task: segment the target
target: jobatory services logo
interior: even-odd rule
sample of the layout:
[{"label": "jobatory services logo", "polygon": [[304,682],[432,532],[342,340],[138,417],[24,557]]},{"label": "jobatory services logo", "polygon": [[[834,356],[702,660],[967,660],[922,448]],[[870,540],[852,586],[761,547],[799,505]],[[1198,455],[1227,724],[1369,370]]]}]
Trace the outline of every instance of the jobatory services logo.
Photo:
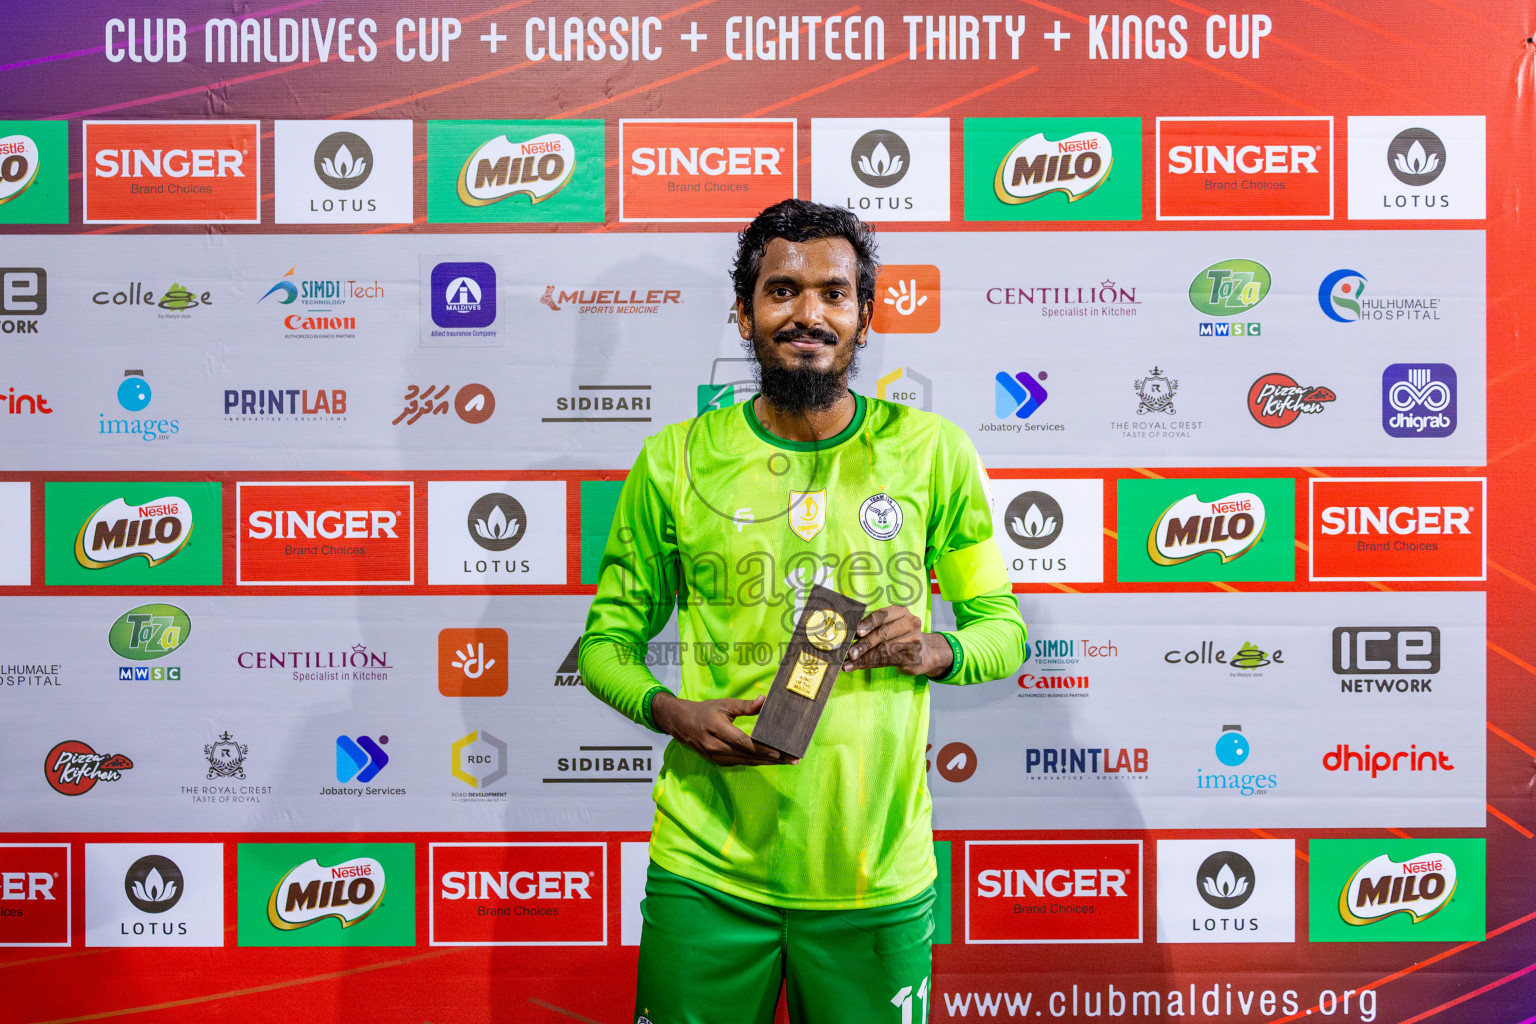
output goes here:
[{"label": "jobatory services logo", "polygon": [[[1228,318],[1246,315],[1259,305],[1272,289],[1272,278],[1268,269],[1255,261],[1244,259],[1228,259],[1209,266],[1195,275],[1188,290],[1189,300],[1196,310],[1207,315]],[[1254,321],[1203,321],[1198,324],[1199,337],[1228,337],[1259,336],[1262,331],[1262,323]]]},{"label": "jobatory services logo", "polygon": [[1421,117],[1395,116],[1351,116],[1348,120],[1349,144],[1349,219],[1483,219],[1486,212],[1486,119],[1482,116],[1439,116]]},{"label": "jobatory services logo", "polygon": [[[1021,371],[1011,374],[1006,371],[999,371],[995,376],[995,414],[998,419],[1014,419],[1027,420],[1045,403],[1049,395],[1041,380],[1048,379],[1048,371],[1029,372]],[[1011,429],[1020,429],[1016,425]]]},{"label": "jobatory services logo", "polygon": [[221,484],[186,480],[109,483],[50,482],[44,485],[45,539],[45,582],[51,585],[126,586],[219,585],[222,581],[222,552],[221,547],[222,495]]},{"label": "jobatory services logo", "polygon": [[1137,118],[967,118],[964,125],[965,183],[965,220],[970,221],[1015,220],[1141,220],[1141,120]]},{"label": "jobatory services logo", "polygon": [[[190,638],[192,625],[190,615],[175,605],[156,603],[137,606],[123,613],[112,624],[108,632],[108,645],[120,658],[137,663],[156,661],[180,650]],[[175,681],[181,679],[181,667],[136,664],[118,667],[118,681]]]},{"label": "jobatory services logo", "polygon": [[243,585],[373,586],[407,584],[414,581],[413,485],[408,482],[298,482],[236,484],[236,584]]},{"label": "jobatory services logo", "polygon": [[65,224],[69,222],[68,187],[68,123],[64,121],[0,121],[0,224]]},{"label": "jobatory services logo", "polygon": [[1157,841],[1157,941],[1167,943],[1238,943],[1293,942],[1295,938],[1295,840],[1198,839]]},{"label": "jobatory services logo", "polygon": [[1486,478],[1374,477],[1310,479],[1309,561],[1312,580],[1481,580],[1486,578]]},{"label": "jobatory services logo", "polygon": [[473,121],[429,121],[427,125],[428,151],[428,220],[435,223],[603,223],[605,216],[605,140],[602,119],[581,120]]},{"label": "jobatory services logo", "polygon": [[1102,943],[1138,943],[1142,942],[1142,842],[1138,840],[972,840],[965,843],[965,942],[971,944]]},{"label": "jobatory services logo", "polygon": [[1273,372],[1258,377],[1250,387],[1247,396],[1247,409],[1254,421],[1267,428],[1277,429],[1289,426],[1304,414],[1311,415],[1322,413],[1338,397],[1329,387],[1318,385],[1300,385],[1288,374]]},{"label": "jobatory services logo", "polygon": [[261,223],[260,121],[254,120],[138,121],[86,121],[82,125],[84,179],[82,190],[84,223],[207,223]]},{"label": "jobatory services logo", "polygon": [[1288,581],[1294,579],[1294,484],[1290,478],[1118,480],[1118,525],[1119,579],[1134,582]]},{"label": "jobatory services logo", "polygon": [[871,326],[877,334],[932,334],[941,326],[941,275],[938,267],[931,265],[893,265],[883,266],[876,284],[876,304]]},{"label": "jobatory services logo", "polygon": [[566,484],[562,481],[532,480],[429,481],[428,483],[428,578],[430,585],[461,584],[485,585],[562,584],[566,582]]},{"label": "jobatory services logo", "polygon": [[410,223],[414,215],[413,162],[413,123],[408,120],[369,120],[278,120],[274,122],[275,222],[319,224]]},{"label": "jobatory services logo", "polygon": [[1333,118],[1328,116],[1232,118],[1214,117],[1159,117],[1156,122],[1157,180],[1157,218],[1161,220],[1327,220],[1333,218]]},{"label": "jobatory services logo", "polygon": [[603,945],[607,944],[607,844],[583,843],[429,843],[429,944],[436,946],[558,946]]},{"label": "jobatory services logo", "polygon": [[72,941],[71,847],[69,843],[25,844],[0,843],[0,908],[0,947],[31,946],[69,947]]},{"label": "jobatory services logo", "polygon": [[872,221],[920,221],[947,222],[950,218],[950,121],[946,118],[814,118],[811,123],[813,201],[845,207]]},{"label": "jobatory services logo", "polygon": [[85,943],[87,947],[220,947],[224,946],[223,920],[223,845],[216,843],[87,843],[85,847]]},{"label": "jobatory services logo", "polygon": [[1411,839],[1314,839],[1309,842],[1309,940],[1313,942],[1429,942],[1480,941],[1486,937],[1486,841],[1482,839],[1415,838]]},{"label": "jobatory services logo", "polygon": [[692,120],[621,119],[619,123],[620,157],[620,220],[660,222],[737,222],[749,220],[764,208],[783,199],[797,197],[797,135],[795,119],[766,119]]},{"label": "jobatory services logo", "polygon": [[335,775],[338,785],[353,782],[368,784],[389,764],[390,759],[384,748],[389,742],[389,736],[381,734],[377,739],[366,735],[350,736],[344,734],[338,736],[335,743]]},{"label": "jobatory services logo", "polygon": [[72,739],[56,743],[43,758],[43,771],[48,784],[57,792],[66,796],[79,796],[91,790],[100,782],[117,782],[123,778],[123,773],[135,767],[133,761],[126,755],[119,753],[99,753],[87,743]]},{"label": "jobatory services logo", "polygon": [[0,322],[0,334],[39,334],[42,321],[38,319],[48,312],[47,270],[40,267],[10,267],[0,269]]},{"label": "jobatory services logo", "polygon": [[238,846],[238,933],[240,946],[409,946],[415,944],[414,845],[409,843],[302,843],[280,844],[249,843]]},{"label": "jobatory services logo", "polygon": [[1389,436],[1403,438],[1438,438],[1450,436],[1455,431],[1457,423],[1457,375],[1453,366],[1443,363],[1392,363],[1382,373],[1382,427]]},{"label": "jobatory services logo", "polygon": [[[98,436],[134,437],[146,441],[164,441],[180,435],[181,425],[179,418],[159,418],[139,417],[127,419],[113,413],[101,412],[98,416]],[[153,390],[143,371],[139,369],[124,370],[122,379],[115,384],[115,395],[118,406],[130,413],[138,413],[148,409],[153,399]]]},{"label": "jobatory services logo", "polygon": [[438,690],[442,695],[452,697],[492,697],[505,695],[508,689],[509,673],[508,638],[506,631],[498,627],[443,628],[438,634]]}]

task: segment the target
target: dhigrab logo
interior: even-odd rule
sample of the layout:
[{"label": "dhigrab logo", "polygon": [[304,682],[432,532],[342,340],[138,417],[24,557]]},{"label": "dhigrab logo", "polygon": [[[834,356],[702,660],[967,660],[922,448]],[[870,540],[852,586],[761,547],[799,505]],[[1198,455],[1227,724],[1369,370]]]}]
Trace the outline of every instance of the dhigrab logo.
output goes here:
[{"label": "dhigrab logo", "polygon": [[1445,438],[1455,432],[1457,422],[1457,373],[1451,365],[1442,363],[1393,363],[1385,369],[1382,376],[1382,427],[1389,436],[1403,438]]}]

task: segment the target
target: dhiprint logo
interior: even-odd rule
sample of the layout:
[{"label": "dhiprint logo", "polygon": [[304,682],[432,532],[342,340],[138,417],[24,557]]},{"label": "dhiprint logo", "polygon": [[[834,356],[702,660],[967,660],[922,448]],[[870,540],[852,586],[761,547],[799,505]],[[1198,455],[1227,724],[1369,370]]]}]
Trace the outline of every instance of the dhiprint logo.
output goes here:
[{"label": "dhiprint logo", "polygon": [[352,190],[365,183],[373,172],[374,166],[373,152],[367,141],[355,133],[343,131],[329,135],[316,147],[313,160],[315,172],[322,182],[332,188],[340,190]]},{"label": "dhiprint logo", "polygon": [[1457,421],[1457,376],[1454,367],[1443,363],[1393,363],[1384,370],[1382,378],[1382,419],[1384,432],[1394,437],[1433,438],[1446,437],[1455,432]]},{"label": "dhiprint logo", "polygon": [[1049,546],[1060,536],[1065,521],[1061,506],[1052,496],[1042,491],[1027,491],[1016,496],[1010,502],[1005,515],[1005,526],[1009,537],[1016,545],[1029,550],[1036,550]]},{"label": "dhiprint logo", "polygon": [[1338,269],[1325,276],[1319,287],[1318,298],[1319,306],[1324,314],[1336,322],[1347,323],[1359,321],[1362,317],[1361,296],[1365,290],[1366,278],[1357,271],[1349,269]]},{"label": "dhiprint logo", "polygon": [[508,634],[504,629],[494,627],[444,628],[438,636],[438,689],[442,695],[452,697],[502,696],[507,693],[509,677]]},{"label": "dhiprint logo", "polygon": [[1033,415],[1048,398],[1048,393],[1040,381],[1049,376],[1044,370],[1037,375],[1022,371],[1011,375],[1000,370],[995,377],[995,412],[998,419],[1018,418],[1027,419]]},{"label": "dhiprint logo", "polygon": [[941,275],[938,267],[931,265],[889,265],[882,268],[876,284],[877,304],[870,329],[882,334],[932,334],[941,326]]},{"label": "dhiprint logo", "polygon": [[1447,158],[1446,147],[1439,137],[1427,129],[1415,127],[1406,129],[1396,135],[1388,146],[1386,155],[1389,169],[1398,180],[1407,185],[1418,187],[1431,183],[1441,175],[1446,167]]},{"label": "dhiprint logo", "polygon": [[389,757],[382,747],[389,742],[388,736],[381,734],[376,741],[369,736],[360,735],[355,738],[340,734],[335,741],[336,759],[336,778],[338,783],[357,782],[366,784],[378,775],[390,761]]}]

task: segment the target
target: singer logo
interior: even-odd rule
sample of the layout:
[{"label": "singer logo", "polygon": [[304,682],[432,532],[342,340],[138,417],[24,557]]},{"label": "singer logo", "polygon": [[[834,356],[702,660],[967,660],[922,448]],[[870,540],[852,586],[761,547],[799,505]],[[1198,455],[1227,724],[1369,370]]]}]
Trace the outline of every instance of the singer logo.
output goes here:
[{"label": "singer logo", "polygon": [[768,205],[797,195],[797,144],[795,119],[743,119],[735,120],[620,120],[620,221],[747,221]]},{"label": "singer logo", "polygon": [[1080,943],[1142,942],[1142,848],[1140,840],[1092,840],[1084,841],[967,841],[965,879],[966,890],[965,942],[975,944]]},{"label": "singer logo", "polygon": [[434,843],[429,845],[429,876],[432,888],[429,900],[429,943],[438,946],[605,945],[607,941],[606,844],[594,843]]},{"label": "singer logo", "polygon": [[0,946],[67,946],[71,945],[70,870],[70,845],[66,843],[52,844],[18,844],[0,843]]},{"label": "singer logo", "polygon": [[1208,117],[1157,118],[1157,217],[1161,220],[1234,220],[1331,219],[1333,215],[1332,117],[1321,116],[1231,119]]},{"label": "singer logo", "polygon": [[1310,566],[1313,580],[1481,580],[1486,578],[1486,481],[1482,478],[1376,478],[1311,479]]},{"label": "singer logo", "polygon": [[409,483],[242,483],[237,485],[237,583],[243,585],[383,585],[410,584],[414,580],[413,519],[413,486]]},{"label": "singer logo", "polygon": [[260,223],[260,121],[193,121],[86,121],[83,125],[84,155],[83,214],[85,223],[204,223],[209,222]]}]

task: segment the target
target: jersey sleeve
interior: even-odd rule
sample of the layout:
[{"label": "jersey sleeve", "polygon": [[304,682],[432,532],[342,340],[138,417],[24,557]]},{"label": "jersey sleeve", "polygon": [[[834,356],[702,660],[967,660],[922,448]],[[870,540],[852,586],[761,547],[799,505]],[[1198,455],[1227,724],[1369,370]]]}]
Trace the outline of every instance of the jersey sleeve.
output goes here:
[{"label": "jersey sleeve", "polygon": [[953,603],[958,629],[954,632],[941,633],[950,644],[954,657],[950,671],[934,682],[960,685],[989,681],[1009,676],[1023,662],[1027,640],[1027,628],[1022,620],[1016,596],[1011,591],[1011,585],[1006,584],[992,592]]},{"label": "jersey sleeve", "polygon": [[634,721],[656,729],[650,714],[651,700],[666,689],[646,666],[647,643],[665,627],[677,602],[678,558],[675,524],[668,499],[669,476],[660,438],[647,439],[622,489],[600,565],[597,589],[578,648],[578,664],[583,682],[592,693]]}]

